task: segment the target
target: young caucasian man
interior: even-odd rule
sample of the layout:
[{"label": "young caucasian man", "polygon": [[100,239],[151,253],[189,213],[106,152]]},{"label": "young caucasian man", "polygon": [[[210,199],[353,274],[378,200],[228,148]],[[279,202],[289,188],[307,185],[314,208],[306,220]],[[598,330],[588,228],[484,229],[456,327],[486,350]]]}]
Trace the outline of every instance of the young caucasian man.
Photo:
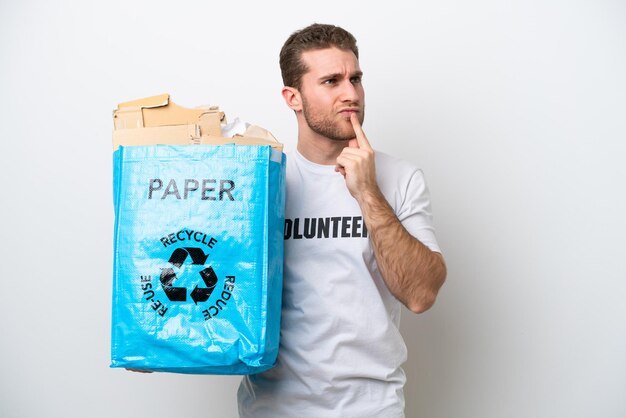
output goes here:
[{"label": "young caucasian man", "polygon": [[298,128],[297,150],[288,155],[284,283],[280,349],[276,367],[264,373],[244,377],[238,395],[240,416],[253,418],[395,418],[404,417],[404,374],[400,366],[406,359],[406,348],[398,329],[402,304],[415,313],[423,312],[432,306],[446,275],[445,264],[435,238],[428,193],[422,172],[410,163],[374,151],[361,127],[365,114],[365,97],[355,37],[343,29],[332,25],[314,24],[292,34],[281,49],[280,63],[284,84],[282,94],[288,107],[295,112]]}]

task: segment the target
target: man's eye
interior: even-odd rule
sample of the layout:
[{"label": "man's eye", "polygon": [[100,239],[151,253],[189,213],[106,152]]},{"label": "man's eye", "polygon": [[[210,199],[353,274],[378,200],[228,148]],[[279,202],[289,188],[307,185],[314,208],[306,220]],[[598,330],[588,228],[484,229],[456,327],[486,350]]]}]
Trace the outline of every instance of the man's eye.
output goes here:
[{"label": "man's eye", "polygon": [[362,83],[361,82],[361,77],[353,77],[350,79],[351,83],[356,84]]},{"label": "man's eye", "polygon": [[331,85],[336,83],[336,79],[328,79],[324,81],[324,85],[325,84]]}]

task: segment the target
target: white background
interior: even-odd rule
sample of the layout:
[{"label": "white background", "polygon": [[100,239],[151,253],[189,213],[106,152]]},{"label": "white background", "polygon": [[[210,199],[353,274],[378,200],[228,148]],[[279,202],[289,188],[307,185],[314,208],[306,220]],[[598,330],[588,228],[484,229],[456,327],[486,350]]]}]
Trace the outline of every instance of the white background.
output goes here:
[{"label": "white background", "polygon": [[313,22],[338,23],[358,38],[368,106],[365,131],[376,148],[415,162],[424,169],[431,191],[438,237],[448,262],[449,278],[434,309],[416,317],[404,312],[403,330],[409,349],[406,417],[453,418],[626,417],[626,360],[626,191],[626,3],[606,0],[418,1],[353,2],[129,1],[92,2],[0,1],[0,224],[0,417],[235,417],[237,377],[160,374],[144,375],[109,368],[112,238],[111,112],[119,102],[167,92],[181,105],[219,104],[231,119],[235,116],[270,129],[290,150],[295,147],[296,119],[282,102],[277,54],[289,33]]}]

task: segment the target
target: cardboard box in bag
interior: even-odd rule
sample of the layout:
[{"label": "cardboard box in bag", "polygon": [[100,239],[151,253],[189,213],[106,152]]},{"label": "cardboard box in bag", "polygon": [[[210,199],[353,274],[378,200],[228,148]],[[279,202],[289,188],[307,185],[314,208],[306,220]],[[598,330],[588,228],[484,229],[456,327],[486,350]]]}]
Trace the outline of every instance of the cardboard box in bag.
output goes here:
[{"label": "cardboard box in bag", "polygon": [[172,102],[168,94],[161,95],[120,103],[113,113],[114,124],[113,141],[113,150],[117,149],[121,145],[125,146],[167,144],[174,145],[209,144],[218,145],[231,143],[241,145],[269,145],[278,151],[282,151],[283,145],[276,140],[269,131],[251,124],[244,134],[228,138],[223,137],[221,133],[221,124],[226,122],[225,114],[217,106],[203,107],[192,109],[179,106]]}]

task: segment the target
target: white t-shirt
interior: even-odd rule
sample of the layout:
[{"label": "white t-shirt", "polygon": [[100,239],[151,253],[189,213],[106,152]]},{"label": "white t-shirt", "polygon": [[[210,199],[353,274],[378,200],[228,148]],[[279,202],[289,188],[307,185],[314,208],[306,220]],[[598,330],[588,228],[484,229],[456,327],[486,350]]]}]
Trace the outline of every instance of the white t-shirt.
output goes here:
[{"label": "white t-shirt", "polygon": [[[342,175],[334,171],[334,166],[318,165],[307,160],[296,151],[287,155],[287,177],[284,282],[280,348],[276,367],[263,373],[244,377],[238,392],[240,416],[248,418],[403,418],[405,376],[401,366],[407,357],[406,347],[399,331],[401,304],[388,290],[378,269],[359,206],[348,190]],[[434,251],[439,251],[432,223],[428,191],[421,171],[410,163],[376,152],[376,170],[379,187],[401,222],[410,233]]]}]

